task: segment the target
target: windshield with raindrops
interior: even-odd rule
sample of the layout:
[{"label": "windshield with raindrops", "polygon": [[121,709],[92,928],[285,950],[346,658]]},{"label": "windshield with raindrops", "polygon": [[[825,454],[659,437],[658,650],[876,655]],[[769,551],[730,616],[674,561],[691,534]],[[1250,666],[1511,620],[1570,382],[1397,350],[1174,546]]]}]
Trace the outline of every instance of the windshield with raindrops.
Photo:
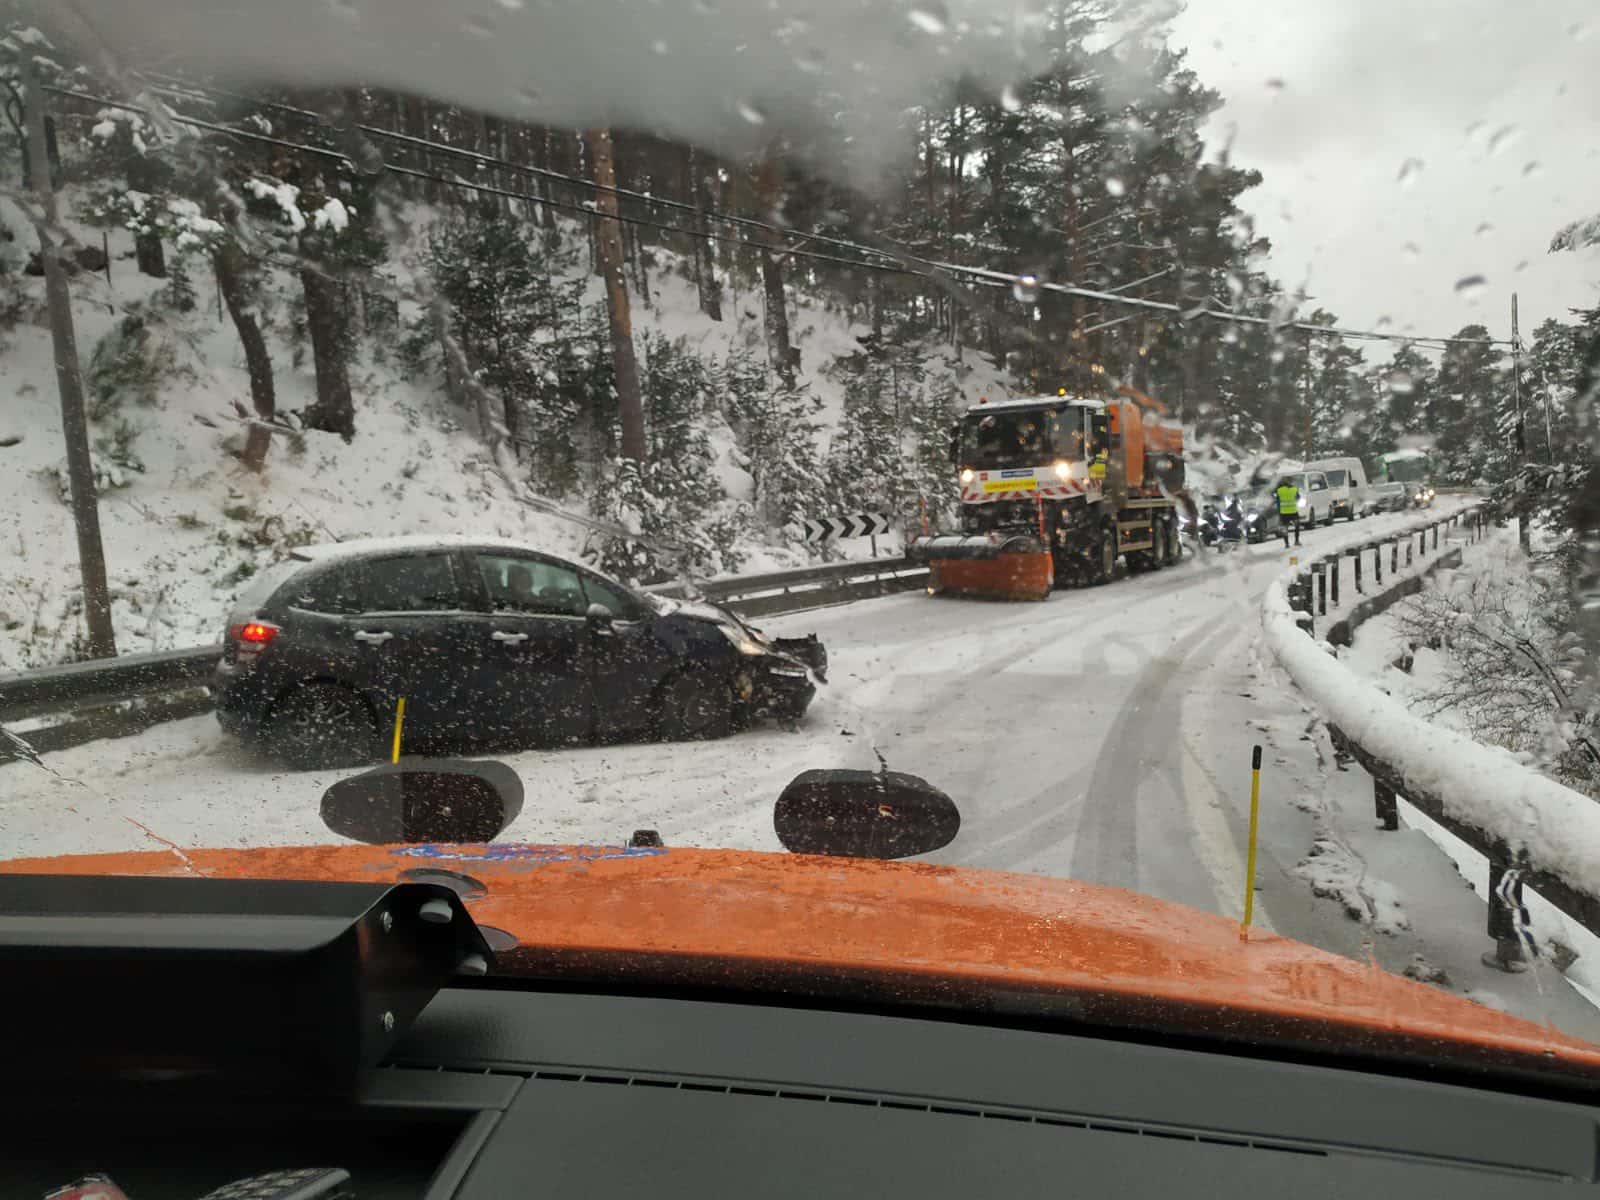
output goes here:
[{"label": "windshield with raindrops", "polygon": [[[947,871],[955,889],[1045,877],[1093,886],[1105,921],[1128,892],[1158,900],[1171,926],[1290,940],[1586,1041],[1600,1041],[1600,601],[1600,424],[1600,31],[1587,0],[1253,4],[1247,0],[772,0],[287,0],[241,7],[195,0],[0,0],[0,783],[0,867],[110,855],[95,871],[220,850],[397,843],[827,853]],[[323,793],[376,766],[436,760],[434,787],[463,759],[505,763],[522,787],[516,810],[387,822],[333,815]],[[804,771],[857,771],[905,794],[788,834],[779,798]],[[921,837],[907,823],[928,786],[944,797]]]}]

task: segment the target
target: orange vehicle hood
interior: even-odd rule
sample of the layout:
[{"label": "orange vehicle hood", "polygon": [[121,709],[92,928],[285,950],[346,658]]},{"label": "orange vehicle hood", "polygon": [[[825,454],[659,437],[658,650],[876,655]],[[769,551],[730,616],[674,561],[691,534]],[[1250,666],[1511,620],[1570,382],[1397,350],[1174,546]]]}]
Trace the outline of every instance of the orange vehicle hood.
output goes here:
[{"label": "orange vehicle hood", "polygon": [[497,955],[494,974],[628,986],[684,988],[843,999],[856,1004],[935,1006],[1017,1018],[1056,1019],[1390,1062],[1457,1066],[1600,1084],[1600,1047],[1342,957],[1259,931],[1243,940],[1234,921],[1128,891],[1070,880],[944,866],[739,851],[493,843],[485,845],[340,846],[136,852],[0,862],[0,872],[382,881],[429,869],[465,873],[485,889],[467,904],[478,924],[510,933],[518,945]]}]

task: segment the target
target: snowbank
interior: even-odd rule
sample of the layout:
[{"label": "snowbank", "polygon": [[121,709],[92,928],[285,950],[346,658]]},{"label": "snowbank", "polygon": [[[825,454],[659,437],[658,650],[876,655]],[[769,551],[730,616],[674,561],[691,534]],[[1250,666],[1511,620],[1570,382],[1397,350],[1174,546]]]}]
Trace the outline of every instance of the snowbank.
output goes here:
[{"label": "snowbank", "polygon": [[1509,752],[1481,745],[1465,735],[1418,718],[1403,704],[1351,671],[1299,628],[1287,598],[1288,573],[1270,586],[1262,610],[1263,631],[1275,657],[1327,720],[1372,755],[1394,765],[1408,786],[1438,798],[1448,816],[1504,839],[1512,847],[1525,849],[1532,862],[1585,894],[1600,896],[1600,807],[1586,797],[1522,766]]}]

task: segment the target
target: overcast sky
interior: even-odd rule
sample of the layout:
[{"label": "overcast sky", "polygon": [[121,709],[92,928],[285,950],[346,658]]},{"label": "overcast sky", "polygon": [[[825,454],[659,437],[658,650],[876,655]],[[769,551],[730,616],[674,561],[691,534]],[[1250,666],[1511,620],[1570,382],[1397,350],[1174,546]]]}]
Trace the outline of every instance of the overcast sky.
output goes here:
[{"label": "overcast sky", "polygon": [[[1512,291],[1519,292],[1523,332],[1570,307],[1600,304],[1600,252],[1547,254],[1551,234],[1570,220],[1600,212],[1600,4],[1595,0],[1189,0],[1173,31],[1200,77],[1228,100],[1209,133],[1220,144],[1232,128],[1234,162],[1259,169],[1266,178],[1244,204],[1274,247],[1270,268],[1287,286],[1300,286],[1347,323],[1370,327],[1384,317],[1420,333],[1446,334],[1475,319],[1505,337]],[[1476,298],[1456,292],[1456,282],[1477,274],[1488,282]]]}]

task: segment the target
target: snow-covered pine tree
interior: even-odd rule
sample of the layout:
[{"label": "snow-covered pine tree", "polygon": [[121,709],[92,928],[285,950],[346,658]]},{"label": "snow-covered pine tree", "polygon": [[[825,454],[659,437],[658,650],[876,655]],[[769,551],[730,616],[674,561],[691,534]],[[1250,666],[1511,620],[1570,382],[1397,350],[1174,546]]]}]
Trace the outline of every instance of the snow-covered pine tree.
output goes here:
[{"label": "snow-covered pine tree", "polygon": [[603,567],[626,577],[650,583],[681,574],[713,574],[736,568],[738,560],[732,543],[741,529],[737,514],[720,511],[726,494],[718,478],[706,423],[707,411],[716,409],[715,380],[710,367],[682,343],[653,332],[644,338],[642,396],[646,424],[647,454],[644,463],[624,456],[597,477],[593,508],[638,535],[635,539],[603,538],[597,550]]},{"label": "snow-covered pine tree", "polygon": [[[499,400],[506,429],[519,458],[528,461],[531,484],[543,494],[560,498],[577,487],[585,461],[583,442],[590,423],[607,417],[586,410],[585,400],[596,398],[592,380],[596,370],[593,321],[572,320],[571,314],[581,310],[582,281],[556,278],[561,262],[551,262],[535,225],[502,216],[487,218],[475,212],[450,215],[433,228],[426,257],[437,292],[451,307],[454,327],[473,371]],[[601,455],[596,447],[586,461],[592,465]],[[424,357],[433,350],[423,338]]]},{"label": "snow-covered pine tree", "polygon": [[777,536],[813,513],[824,486],[816,441],[816,400],[804,387],[790,387],[774,377],[748,350],[731,351],[721,370],[725,412],[737,439],[744,466],[755,483],[755,517]]}]

